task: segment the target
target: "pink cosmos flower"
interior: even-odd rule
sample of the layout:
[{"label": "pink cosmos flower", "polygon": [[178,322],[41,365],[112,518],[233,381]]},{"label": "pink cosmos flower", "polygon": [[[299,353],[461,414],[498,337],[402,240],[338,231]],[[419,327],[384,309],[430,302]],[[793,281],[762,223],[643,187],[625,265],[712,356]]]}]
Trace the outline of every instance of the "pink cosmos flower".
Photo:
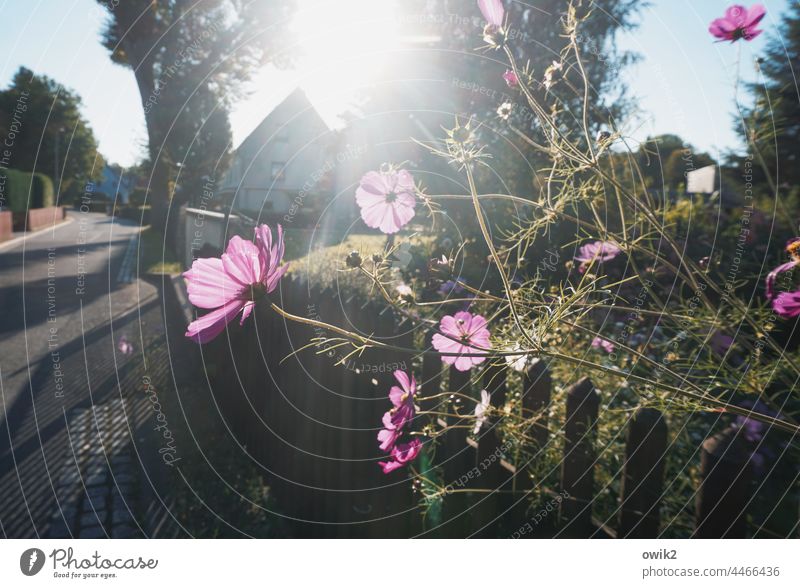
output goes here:
[{"label": "pink cosmos flower", "polygon": [[478,5],[482,14],[486,20],[488,24],[497,27],[502,27],[504,18],[504,9],[502,0],[478,0]]},{"label": "pink cosmos flower", "polygon": [[785,250],[793,260],[782,264],[771,271],[766,278],[766,297],[768,301],[773,299],[774,295],[774,285],[778,275],[783,272],[788,271],[800,264],[800,238],[796,237],[789,240],[786,245]]},{"label": "pink cosmos flower", "polygon": [[516,74],[513,70],[507,70],[503,75],[503,79],[504,79],[508,87],[513,88],[517,87],[519,84],[519,80]]},{"label": "pink cosmos flower", "polygon": [[593,261],[603,262],[613,260],[621,251],[620,247],[609,241],[595,241],[595,242],[583,245],[579,250],[579,254],[573,260],[581,262],[579,270],[582,274]]},{"label": "pink cosmos flower", "polygon": [[379,432],[377,437],[382,451],[391,452],[406,423],[412,420],[415,415],[414,399],[416,392],[416,382],[414,377],[401,370],[396,370],[393,375],[401,387],[394,386],[390,389],[389,398],[394,407],[385,413],[382,420],[384,429]]},{"label": "pink cosmos flower", "polygon": [[371,171],[364,175],[356,192],[356,201],[361,209],[361,216],[367,226],[380,229],[383,233],[390,234],[396,233],[414,217],[416,204],[414,180],[411,174],[404,170],[392,171],[386,172]]},{"label": "pink cosmos flower", "polygon": [[777,295],[772,302],[773,309],[777,314],[783,318],[793,318],[800,315],[800,290],[796,291],[790,292],[783,292]]},{"label": "pink cosmos flower", "polygon": [[594,348],[599,349],[601,348],[608,353],[612,353],[615,349],[615,345],[610,341],[606,339],[596,336],[592,341],[591,346]]},{"label": "pink cosmos flower", "polygon": [[125,335],[122,335],[118,341],[118,348],[121,353],[125,355],[129,355],[133,353],[134,349],[133,345],[130,343]]},{"label": "pink cosmos flower", "polygon": [[402,467],[411,462],[419,455],[422,447],[422,443],[419,438],[415,438],[407,443],[398,443],[392,449],[390,456],[391,460],[386,462],[379,462],[379,465],[382,466],[383,473],[387,474]]},{"label": "pink cosmos flower", "polygon": [[748,9],[740,5],[732,5],[727,9],[723,18],[715,19],[709,26],[709,32],[714,36],[722,41],[727,40],[734,42],[740,39],[751,41],[763,31],[755,28],[766,14],[765,8],[759,4],[755,4]]},{"label": "pink cosmos flower", "polygon": [[256,228],[256,244],[234,235],[230,240],[226,250],[220,258],[201,258],[194,261],[190,270],[182,274],[186,280],[189,299],[196,307],[214,310],[193,321],[187,329],[186,336],[201,344],[214,339],[241,312],[240,325],[250,315],[257,299],[275,290],[279,281],[288,268],[288,264],[280,265],[284,252],[283,228],[278,224],[276,241],[273,245],[272,231],[268,225],[264,224]]},{"label": "pink cosmos flower", "polygon": [[486,358],[477,356],[466,356],[462,354],[475,353],[481,353],[482,349],[477,349],[471,346],[474,345],[486,349],[491,349],[490,336],[486,319],[480,315],[473,315],[466,311],[461,311],[452,316],[445,316],[441,319],[439,329],[443,334],[437,333],[433,335],[432,342],[435,349],[440,352],[453,353],[453,355],[443,355],[442,359],[445,364],[452,365],[459,371],[469,371],[473,365],[481,364]]}]

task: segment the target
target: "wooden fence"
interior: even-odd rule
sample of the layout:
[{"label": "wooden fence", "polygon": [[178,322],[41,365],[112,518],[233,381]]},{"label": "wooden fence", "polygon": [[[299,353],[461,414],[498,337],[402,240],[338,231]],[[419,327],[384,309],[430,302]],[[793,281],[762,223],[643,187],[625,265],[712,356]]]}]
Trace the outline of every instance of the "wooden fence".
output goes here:
[{"label": "wooden fence", "polygon": [[[325,537],[656,537],[660,531],[660,505],[665,490],[664,475],[668,438],[665,420],[657,409],[640,409],[629,422],[617,513],[613,521],[599,521],[592,515],[597,488],[594,479],[599,396],[589,377],[579,380],[566,392],[565,423],[548,423],[545,408],[551,404],[551,378],[543,360],[535,361],[524,375],[522,407],[542,416],[530,422],[528,460],[547,444],[553,429],[564,434],[559,488],[539,488],[545,495],[544,516],[531,508],[529,497],[538,481],[531,479],[526,461],[514,463],[513,453],[502,446],[494,419],[484,424],[477,442],[469,437],[469,427],[453,428],[437,440],[436,463],[442,465],[446,496],[440,525],[423,527],[418,492],[414,492],[408,469],[384,476],[377,464],[382,458],[375,441],[383,413],[389,408],[388,395],[394,369],[412,370],[412,357],[371,350],[336,367],[341,351],[335,347],[323,353],[307,344],[313,338],[327,335],[308,326],[286,321],[264,306],[241,329],[237,326],[204,348],[204,359],[214,366],[213,392],[234,437],[262,468],[278,507],[296,536]],[[735,429],[728,429],[701,444],[701,485],[696,490],[694,537],[745,537],[746,513],[751,497],[751,457]],[[411,325],[396,320],[392,310],[381,304],[342,297],[332,290],[310,290],[302,283],[285,279],[275,296],[288,312],[347,327],[406,348],[413,347]],[[449,390],[478,396],[469,373],[443,369],[440,357],[428,353],[416,375],[423,395]],[[481,387],[491,392],[493,407],[503,406],[507,389],[505,367],[483,368]],[[497,489],[489,493],[477,489]]]}]

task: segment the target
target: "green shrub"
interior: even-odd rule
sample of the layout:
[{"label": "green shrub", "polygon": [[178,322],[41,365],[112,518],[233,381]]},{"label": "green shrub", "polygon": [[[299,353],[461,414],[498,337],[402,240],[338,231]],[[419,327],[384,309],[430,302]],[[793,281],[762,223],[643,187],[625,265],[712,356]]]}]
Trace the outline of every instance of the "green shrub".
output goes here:
[{"label": "green shrub", "polygon": [[11,169],[2,171],[6,178],[4,194],[5,198],[5,206],[13,212],[24,212],[28,210],[28,196],[30,188],[31,178],[31,174]]},{"label": "green shrub", "polygon": [[40,173],[34,174],[12,169],[7,169],[0,172],[0,176],[5,176],[5,186],[3,192],[4,200],[3,205],[13,212],[25,212],[30,209],[54,205],[54,191],[52,182],[48,176]]},{"label": "green shrub", "polygon": [[128,204],[135,206],[140,206],[144,204],[146,200],[147,191],[143,188],[135,188],[128,197]]},{"label": "green shrub", "polygon": [[55,199],[53,182],[47,175],[40,173],[33,174],[33,185],[32,198],[33,208],[40,208],[55,206]]}]

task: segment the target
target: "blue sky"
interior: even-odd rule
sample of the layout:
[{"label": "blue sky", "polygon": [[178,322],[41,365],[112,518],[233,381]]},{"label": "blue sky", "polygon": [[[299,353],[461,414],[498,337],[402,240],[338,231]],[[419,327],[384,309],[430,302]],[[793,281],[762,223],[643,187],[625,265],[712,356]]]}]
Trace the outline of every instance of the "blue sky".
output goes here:
[{"label": "blue sky", "polygon": [[[724,13],[727,1],[654,0],[643,12],[639,29],[618,39],[622,45],[642,54],[642,62],[624,75],[643,115],[626,125],[626,129],[634,138],[641,139],[650,134],[673,131],[700,149],[712,151],[740,148],[739,141],[731,126],[734,110],[733,89],[739,45],[741,50],[741,74],[743,80],[754,80],[752,62],[764,46],[766,34],[750,43],[714,43],[707,31],[708,22]],[[0,86],[5,86],[20,65],[50,76],[79,93],[83,98],[85,114],[99,139],[101,152],[110,160],[125,165],[131,164],[142,154],[146,139],[141,104],[132,71],[112,64],[100,42],[102,14],[95,0],[0,0]],[[268,91],[258,92],[240,105],[232,117],[235,141],[239,141],[302,76],[268,71],[259,77],[259,84]],[[761,0],[769,12],[761,25],[768,33],[775,30],[779,16],[788,5],[788,0]],[[740,99],[746,99],[746,94],[740,90]]]},{"label": "blue sky", "polygon": [[[742,145],[733,128],[735,109],[734,90],[738,57],[742,82],[756,80],[754,60],[764,49],[768,34],[776,32],[781,14],[789,7],[789,2],[782,0],[760,0],[768,12],[760,26],[765,32],[751,42],[716,43],[707,32],[708,25],[713,19],[723,15],[725,10],[733,2],[713,0],[694,1],[680,0],[656,0],[642,12],[641,25],[636,31],[620,36],[619,44],[641,54],[642,62],[626,72],[624,77],[644,114],[637,124],[630,123],[627,128],[638,138],[651,134],[671,132],[680,135],[696,147],[716,155],[729,149],[740,149]],[[749,96],[740,86],[739,101],[746,104]]]}]

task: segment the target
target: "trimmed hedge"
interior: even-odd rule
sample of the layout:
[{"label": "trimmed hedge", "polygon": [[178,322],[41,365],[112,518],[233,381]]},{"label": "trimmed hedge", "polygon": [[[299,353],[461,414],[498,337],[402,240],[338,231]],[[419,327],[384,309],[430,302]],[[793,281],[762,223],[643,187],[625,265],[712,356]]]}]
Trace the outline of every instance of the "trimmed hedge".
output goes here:
[{"label": "trimmed hedge", "polygon": [[[2,205],[13,212],[25,212],[30,209],[50,207],[55,205],[55,201],[53,183],[49,177],[44,174],[27,172],[11,169],[2,169],[0,173],[0,182],[2,198]],[[30,206],[27,205],[30,192]]]},{"label": "trimmed hedge", "polygon": [[55,206],[55,194],[53,182],[50,177],[42,173],[37,173],[33,175],[33,189],[32,200],[34,204],[34,208],[46,208]]}]

